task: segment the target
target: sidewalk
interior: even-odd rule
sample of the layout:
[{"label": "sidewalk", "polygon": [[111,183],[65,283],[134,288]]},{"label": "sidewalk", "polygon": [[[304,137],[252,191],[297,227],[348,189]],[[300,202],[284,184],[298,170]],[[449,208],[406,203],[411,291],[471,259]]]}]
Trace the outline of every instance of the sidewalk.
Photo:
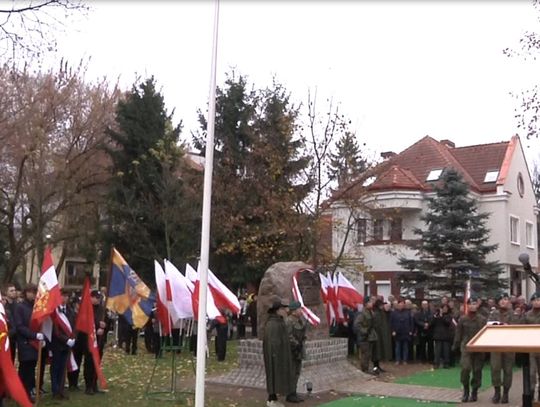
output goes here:
[{"label": "sidewalk", "polygon": [[[341,393],[360,394],[382,396],[411,398],[418,400],[457,403],[456,406],[482,407],[495,406],[491,402],[491,398],[493,394],[493,388],[480,392],[476,403],[459,403],[463,392],[459,389],[454,389],[413,385],[400,384],[384,382],[373,379],[372,380],[364,381],[353,380],[340,383],[335,390]],[[521,407],[522,403],[522,394],[523,390],[522,371],[519,370],[514,373],[512,386],[510,392],[509,404],[503,405],[509,407]]]}]

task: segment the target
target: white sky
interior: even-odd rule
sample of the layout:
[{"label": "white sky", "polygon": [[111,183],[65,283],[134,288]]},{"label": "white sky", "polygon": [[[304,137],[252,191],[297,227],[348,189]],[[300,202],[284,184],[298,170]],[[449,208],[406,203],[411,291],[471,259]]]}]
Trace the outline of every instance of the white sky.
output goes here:
[{"label": "white sky", "polygon": [[[233,67],[259,89],[271,83],[272,75],[289,90],[296,101],[305,103],[309,89],[318,91],[320,112],[325,113],[325,97],[332,97],[351,120],[359,140],[375,154],[385,151],[401,151],[424,136],[452,140],[459,146],[508,140],[518,132],[514,109],[518,102],[509,95],[539,80],[539,66],[503,56],[502,49],[516,45],[524,29],[540,29],[532,4],[527,1],[430,2],[350,1],[338,2],[322,1],[274,2],[221,0],[218,65],[218,86],[222,85],[227,72]],[[89,58],[89,76],[119,77],[123,87],[130,87],[138,75],[144,78],[154,74],[170,109],[175,108],[175,120],[184,120],[184,137],[197,127],[196,110],[201,107],[205,112],[209,90],[211,46],[214,2],[109,2],[93,2],[89,15],[75,24],[76,30],[59,39],[59,54],[73,63]],[[540,140],[529,141],[522,137],[528,158],[539,158]]]}]

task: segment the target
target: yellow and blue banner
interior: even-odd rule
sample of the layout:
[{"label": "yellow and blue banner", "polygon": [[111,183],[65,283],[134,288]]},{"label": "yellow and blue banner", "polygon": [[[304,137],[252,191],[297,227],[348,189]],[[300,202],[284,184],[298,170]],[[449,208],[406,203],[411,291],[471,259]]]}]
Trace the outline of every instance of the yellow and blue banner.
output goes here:
[{"label": "yellow and blue banner", "polygon": [[138,328],[142,328],[147,322],[155,302],[150,290],[129,265],[118,251],[112,248],[112,259],[111,272],[106,307],[110,310],[123,315],[131,325]]}]

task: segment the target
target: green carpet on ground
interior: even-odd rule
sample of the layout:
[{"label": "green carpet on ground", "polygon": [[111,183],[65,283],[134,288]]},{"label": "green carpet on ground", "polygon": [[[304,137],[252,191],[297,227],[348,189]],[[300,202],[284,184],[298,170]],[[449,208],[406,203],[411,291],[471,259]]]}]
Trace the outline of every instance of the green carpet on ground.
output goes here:
[{"label": "green carpet on ground", "polygon": [[417,407],[421,406],[430,407],[449,407],[456,404],[422,401],[412,399],[388,397],[358,396],[354,396],[348,398],[342,399],[321,405],[321,407],[347,407],[351,406],[358,407]]},{"label": "green carpet on ground", "polygon": [[[460,380],[460,368],[458,367],[447,369],[431,369],[419,372],[412,375],[398,378],[395,383],[403,384],[422,385],[422,386],[458,389],[462,387]],[[491,374],[489,365],[483,367],[482,378],[482,384],[481,389],[486,389],[491,387]]]}]

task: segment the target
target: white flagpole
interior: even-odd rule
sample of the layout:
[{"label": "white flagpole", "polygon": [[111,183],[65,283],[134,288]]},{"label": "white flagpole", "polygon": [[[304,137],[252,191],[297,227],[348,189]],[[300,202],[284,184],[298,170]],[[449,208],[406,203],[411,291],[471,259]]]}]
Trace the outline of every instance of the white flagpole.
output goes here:
[{"label": "white flagpole", "polygon": [[206,342],[207,338],[206,333],[206,309],[208,278],[209,249],[211,204],[212,178],[213,164],[215,120],[216,78],[219,11],[219,0],[215,0],[214,28],[209,99],[204,174],[203,206],[202,215],[201,252],[201,266],[199,276],[199,294],[198,317],[199,321],[197,329],[197,359],[196,376],[195,399],[195,407],[204,407],[205,386]]}]

